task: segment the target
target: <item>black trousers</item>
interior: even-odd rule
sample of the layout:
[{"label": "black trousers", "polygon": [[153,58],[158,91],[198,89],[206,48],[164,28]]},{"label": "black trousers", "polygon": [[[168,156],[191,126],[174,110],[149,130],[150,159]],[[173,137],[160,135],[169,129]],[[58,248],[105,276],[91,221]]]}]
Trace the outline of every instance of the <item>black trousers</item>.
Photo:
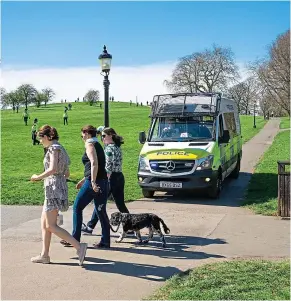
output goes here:
[{"label": "black trousers", "polygon": [[32,137],[33,145],[37,144],[35,143],[39,144],[40,143],[38,139],[37,141],[37,132],[36,131],[32,131]]},{"label": "black trousers", "polygon": [[[109,180],[109,191],[108,195],[112,194],[114,200],[116,204],[118,210],[123,213],[129,213],[128,209],[125,204],[124,195],[125,178],[122,172],[113,172]],[[94,229],[96,225],[98,222],[98,216],[95,210],[94,208],[94,210],[91,219],[87,224],[87,226],[93,229]]]},{"label": "black trousers", "polygon": [[67,124],[68,126],[68,117],[64,117],[63,120],[64,118],[64,125]]}]

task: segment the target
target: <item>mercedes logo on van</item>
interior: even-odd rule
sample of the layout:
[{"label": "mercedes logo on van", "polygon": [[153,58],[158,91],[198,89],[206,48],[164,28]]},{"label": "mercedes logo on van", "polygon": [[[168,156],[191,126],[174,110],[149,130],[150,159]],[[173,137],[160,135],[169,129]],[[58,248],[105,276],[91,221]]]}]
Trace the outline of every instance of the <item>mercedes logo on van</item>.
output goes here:
[{"label": "mercedes logo on van", "polygon": [[172,171],[175,169],[175,163],[173,161],[169,161],[166,165],[167,170]]}]

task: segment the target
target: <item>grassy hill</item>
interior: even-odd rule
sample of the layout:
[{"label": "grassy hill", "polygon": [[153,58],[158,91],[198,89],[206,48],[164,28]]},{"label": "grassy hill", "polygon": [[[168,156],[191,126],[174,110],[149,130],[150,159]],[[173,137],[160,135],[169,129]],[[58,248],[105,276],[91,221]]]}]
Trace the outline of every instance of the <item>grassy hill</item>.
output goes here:
[{"label": "grassy hill", "polygon": [[[286,130],[278,133],[278,134],[275,138],[273,143],[260,160],[250,181],[246,197],[244,204],[258,214],[269,215],[276,215],[278,207],[278,167],[277,160],[290,161],[290,131]],[[290,171],[290,167],[287,166],[286,171]]]},{"label": "grassy hill", "polygon": [[[1,181],[2,189],[1,194],[2,204],[11,204],[40,205],[43,203],[42,182],[32,183],[30,180],[31,175],[35,173],[40,173],[43,169],[43,149],[41,145],[33,146],[31,138],[31,126],[34,118],[38,118],[40,126],[44,124],[49,124],[57,128],[60,138],[60,142],[66,147],[71,159],[71,175],[69,185],[69,198],[72,203],[76,195],[75,182],[83,177],[83,166],[81,161],[81,157],[84,151],[84,145],[80,137],[80,130],[83,125],[90,124],[98,126],[103,124],[103,118],[104,110],[97,106],[92,107],[84,103],[73,103],[72,111],[69,111],[68,126],[64,126],[62,117],[65,104],[52,104],[45,107],[38,108],[34,107],[29,108],[30,117],[28,126],[24,125],[22,116],[23,108],[18,114],[8,110],[2,111],[1,131],[2,137],[1,149],[2,155],[2,177]],[[127,200],[134,200],[141,197],[141,191],[137,183],[137,170],[138,158],[141,146],[138,142],[138,135],[139,131],[147,130],[150,123],[149,113],[150,109],[145,106],[141,107],[131,106],[127,103],[110,102],[110,124],[118,133],[124,137],[125,143],[123,146],[124,160],[124,172],[126,180],[126,187],[125,191]],[[241,116],[242,128],[242,133],[244,142],[248,140],[260,130],[265,123],[263,119],[259,117],[257,119],[257,128],[253,130],[252,125],[253,120],[251,116]]]}]

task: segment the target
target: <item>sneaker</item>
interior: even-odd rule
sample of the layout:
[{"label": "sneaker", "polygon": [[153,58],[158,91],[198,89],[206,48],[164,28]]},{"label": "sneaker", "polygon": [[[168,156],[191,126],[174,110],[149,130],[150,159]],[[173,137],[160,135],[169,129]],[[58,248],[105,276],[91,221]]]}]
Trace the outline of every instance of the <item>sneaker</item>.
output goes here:
[{"label": "sneaker", "polygon": [[31,262],[36,263],[49,264],[50,262],[50,258],[49,256],[45,256],[39,255],[31,258]]},{"label": "sneaker", "polygon": [[92,234],[93,230],[94,229],[89,229],[87,225],[83,223],[82,222],[82,226],[81,231],[88,234]]},{"label": "sneaker", "polygon": [[81,243],[80,246],[79,252],[78,250],[77,253],[79,260],[79,265],[82,266],[83,264],[84,259],[85,259],[87,248],[87,243]]}]

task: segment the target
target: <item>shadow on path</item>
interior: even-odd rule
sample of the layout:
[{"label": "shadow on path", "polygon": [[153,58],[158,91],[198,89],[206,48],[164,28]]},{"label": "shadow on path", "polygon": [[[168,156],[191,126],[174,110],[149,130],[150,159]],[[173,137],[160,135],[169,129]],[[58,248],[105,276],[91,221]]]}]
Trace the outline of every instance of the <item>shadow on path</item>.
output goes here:
[{"label": "shadow on path", "polygon": [[[158,266],[150,264],[144,264],[125,262],[111,260],[107,260],[99,258],[93,257],[86,257],[83,267],[84,268],[89,271],[117,274],[127,276],[140,278],[152,281],[164,281],[173,275],[183,271],[173,266]],[[224,258],[224,256],[209,254],[202,252],[195,252],[196,256],[191,259],[204,259],[212,257],[219,258]],[[144,251],[148,251],[143,249],[137,249],[115,248],[118,250],[128,252],[135,250],[135,253],[141,254],[145,254]],[[54,265],[73,266],[78,266],[78,263],[50,263]],[[166,252],[166,250],[162,250],[158,249],[157,251]],[[76,257],[71,259],[77,259]],[[181,259],[179,256],[177,259]],[[191,253],[189,252],[183,252],[186,253]]]},{"label": "shadow on path", "polygon": [[[83,268],[89,271],[92,271],[106,273],[118,274],[126,276],[135,277],[153,281],[164,281],[173,275],[183,271],[175,267],[169,266],[159,266],[147,264],[141,264],[125,262],[115,261],[102,259],[100,258],[86,257],[86,259],[84,262]],[[55,265],[72,266],[78,266],[78,263],[50,263]]]},{"label": "shadow on path", "polygon": [[[118,251],[126,253],[141,254],[146,255],[157,256],[162,258],[177,259],[205,259],[210,257],[217,258],[221,258],[222,256],[214,254],[209,254],[202,252],[193,251],[187,250],[193,246],[203,246],[213,244],[227,244],[226,240],[220,239],[215,239],[199,237],[181,236],[173,236],[166,237],[166,241],[167,245],[164,249],[158,237],[154,237],[152,241],[147,244],[140,244],[136,242],[136,239],[125,239],[124,242],[118,243],[118,247],[111,247],[109,251]],[[130,244],[131,246],[123,247],[122,244]],[[97,250],[92,247],[88,247],[88,249]]]},{"label": "shadow on path", "polygon": [[224,183],[222,192],[219,199],[211,199],[207,197],[205,191],[195,191],[186,193],[177,191],[167,193],[161,196],[155,196],[151,201],[162,203],[176,203],[210,205],[215,206],[219,206],[240,207],[242,204],[246,188],[247,188],[252,175],[251,173],[241,172],[239,178],[235,180],[236,179],[227,178]]}]

